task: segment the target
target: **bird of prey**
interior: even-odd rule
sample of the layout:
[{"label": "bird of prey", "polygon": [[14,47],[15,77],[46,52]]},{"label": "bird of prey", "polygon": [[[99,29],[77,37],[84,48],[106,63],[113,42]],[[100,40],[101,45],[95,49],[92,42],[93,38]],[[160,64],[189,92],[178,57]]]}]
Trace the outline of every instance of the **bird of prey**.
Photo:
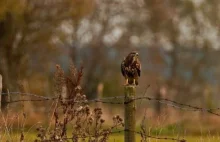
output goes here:
[{"label": "bird of prey", "polygon": [[141,64],[138,57],[139,57],[139,56],[138,52],[134,51],[132,52],[125,58],[124,59],[121,64],[121,70],[122,74],[125,78],[126,82],[125,81],[125,85],[138,85],[138,77],[140,77],[141,71]]}]

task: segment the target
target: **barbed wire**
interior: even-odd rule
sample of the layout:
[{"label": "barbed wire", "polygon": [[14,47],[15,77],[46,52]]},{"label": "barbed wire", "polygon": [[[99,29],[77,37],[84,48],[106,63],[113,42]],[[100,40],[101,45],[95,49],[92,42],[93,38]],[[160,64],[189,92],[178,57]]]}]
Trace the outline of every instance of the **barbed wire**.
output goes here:
[{"label": "barbed wire", "polygon": [[[48,97],[35,94],[31,93],[19,92],[9,92],[10,96],[11,94],[16,95],[20,95],[31,96],[39,98],[48,99]],[[1,93],[1,95],[8,95],[8,93]]]},{"label": "barbed wire", "polygon": [[[46,99],[46,100],[50,99],[52,98],[51,97],[49,97],[39,95],[31,93],[17,92],[9,92],[9,94],[24,95],[29,96],[33,96],[34,97]],[[124,98],[124,97],[122,94],[121,96],[117,96],[109,97],[102,98],[102,100],[116,99],[120,98]],[[3,95],[8,95],[8,93],[0,93]],[[52,97],[53,100],[55,98],[59,98],[57,97]]]},{"label": "barbed wire", "polygon": [[175,138],[165,137],[158,137],[144,134],[140,131],[135,131],[127,129],[123,130],[115,131],[112,132],[115,133],[127,132],[125,131],[130,132],[134,132],[135,133],[143,136],[143,135],[148,138],[152,139],[163,140],[170,140],[180,142],[186,142],[186,140],[184,139]]},{"label": "barbed wire", "polygon": [[[114,104],[118,105],[123,104],[127,104],[133,101],[144,100],[152,101],[156,101],[162,104],[178,109],[189,111],[195,111],[206,112],[213,115],[220,116],[220,114],[213,111],[215,111],[220,110],[220,108],[213,108],[209,109],[201,107],[191,105],[182,103],[165,98],[155,98],[146,96],[142,96],[134,98],[129,101],[124,101],[124,96],[120,95],[122,96],[108,97],[98,99],[94,99],[83,101],[78,101],[74,99],[69,99],[65,98],[62,100],[67,102],[70,101],[76,103],[99,103]],[[47,101],[51,101],[59,99],[58,97],[47,97],[34,94],[30,93],[16,92],[10,92],[10,94],[18,94],[23,95],[36,97],[41,99],[26,99],[12,100],[5,103],[9,103],[27,102],[34,102]],[[123,99],[122,101],[115,101],[118,99]],[[8,93],[1,93],[5,95]],[[108,100],[115,100],[113,101],[106,101]]]},{"label": "barbed wire", "polygon": [[213,110],[218,110],[219,108],[212,109],[208,109],[204,108],[191,105],[187,104],[180,103],[176,101],[171,100],[162,98],[158,99],[159,98],[143,97],[138,97],[132,100],[140,100],[145,99],[151,101],[156,101],[160,103],[165,104],[168,106],[169,106],[179,109],[193,111],[198,111],[205,112],[218,116],[220,116],[220,114],[213,112]]},{"label": "barbed wire", "polygon": [[[13,100],[5,103],[15,103],[19,102],[34,101],[47,101],[59,99],[59,97],[47,97],[34,94],[30,93],[18,92],[10,92],[9,94],[23,95],[36,97],[38,98],[42,98],[40,99],[27,99]],[[87,100],[87,102],[94,102],[106,103],[110,103],[112,102],[105,101],[107,102],[104,102],[104,100],[117,99],[122,99],[125,97],[123,96],[116,96],[112,97],[107,97],[99,99],[95,99]],[[78,102],[80,101],[74,101],[74,99],[66,99],[64,98],[65,101],[72,101],[77,103]],[[121,103],[115,103],[113,101],[112,104],[123,104]],[[2,93],[2,95],[8,95],[8,93]]]},{"label": "barbed wire", "polygon": [[[101,103],[114,104],[125,105],[131,103],[131,102],[140,100],[155,101],[168,106],[171,107],[178,109],[189,111],[197,111],[206,112],[213,115],[220,116],[220,114],[212,111],[215,111],[220,110],[220,108],[215,108],[209,109],[192,105],[182,103],[172,100],[165,98],[156,98],[145,96],[138,96],[128,101],[125,101],[125,96],[123,95],[120,96],[108,97],[96,99],[92,99],[88,100],[78,101],[74,99],[62,98],[62,101],[66,101],[67,102],[69,101],[77,103]],[[34,94],[30,93],[16,92],[10,92],[10,94],[14,94],[30,96],[32,97],[39,98],[37,99],[28,98],[26,99],[12,100],[5,103],[9,103],[28,102],[53,101],[59,99],[61,99],[60,98],[56,96],[54,97],[47,97]],[[165,137],[159,137],[143,134],[143,132],[139,131],[132,131],[137,134],[138,134],[147,138],[162,140],[169,140],[181,142],[185,142],[187,140],[182,139]],[[115,131],[111,132],[111,134],[124,132],[127,131],[131,131],[129,130],[118,130],[120,131]],[[2,93],[3,95],[7,95],[9,93]],[[96,137],[91,135],[87,137]],[[65,138],[68,139],[73,139],[74,137],[70,138]],[[83,138],[87,138],[85,137],[80,137]]]},{"label": "barbed wire", "polygon": [[[86,103],[93,103],[91,102],[100,103],[98,102],[102,103],[115,104],[124,104],[121,102],[113,102],[105,101],[103,100],[118,99],[122,99],[125,97],[123,96],[118,96],[114,97],[109,97],[98,99],[94,99],[82,101],[77,101],[74,99],[62,98],[62,100],[66,102],[70,101],[74,103],[81,103],[79,102]],[[29,101],[32,102],[47,101],[56,100],[60,98],[58,97],[45,97],[42,99],[24,99],[14,100],[6,102],[6,103],[10,103],[8,104],[12,103],[25,102]]]},{"label": "barbed wire", "polygon": [[[169,140],[179,142],[186,142],[186,140],[184,139],[175,138],[167,137],[158,137],[149,135],[145,135],[146,138],[150,139],[165,140]],[[105,133],[101,134],[92,135],[80,136],[82,135],[70,137],[64,138],[60,138],[63,140],[70,140],[76,138],[83,138],[81,139],[88,138],[92,138],[104,136],[107,134]],[[143,136],[143,133],[140,131],[136,131],[125,129],[124,130],[120,130],[109,132],[110,135],[115,134],[119,134],[125,132],[133,132],[139,135]],[[48,140],[48,142],[50,141],[52,140]],[[45,141],[47,141],[46,139]]]}]

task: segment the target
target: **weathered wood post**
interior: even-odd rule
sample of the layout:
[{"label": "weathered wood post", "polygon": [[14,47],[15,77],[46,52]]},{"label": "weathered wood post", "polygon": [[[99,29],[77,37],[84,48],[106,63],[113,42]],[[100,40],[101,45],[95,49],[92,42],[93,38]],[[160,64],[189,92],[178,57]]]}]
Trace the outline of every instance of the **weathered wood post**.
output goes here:
[{"label": "weathered wood post", "polygon": [[2,98],[1,100],[2,94],[2,77],[0,73],[0,113],[1,111],[1,106]]},{"label": "weathered wood post", "polygon": [[[103,95],[103,90],[104,86],[103,83],[100,82],[97,87],[97,97],[98,99],[102,99]],[[102,104],[100,101],[98,104],[97,102],[97,107],[102,108]]]},{"label": "weathered wood post", "polygon": [[124,142],[135,142],[135,129],[136,123],[135,119],[136,107],[135,101],[134,99],[136,95],[136,87],[132,85],[128,85],[130,86],[125,86],[124,89],[125,97],[124,104],[125,110],[124,108],[124,113],[125,129]]},{"label": "weathered wood post", "polygon": [[7,102],[6,109],[6,113],[8,113],[9,109],[9,104],[11,100],[11,96],[8,88],[7,91]]}]

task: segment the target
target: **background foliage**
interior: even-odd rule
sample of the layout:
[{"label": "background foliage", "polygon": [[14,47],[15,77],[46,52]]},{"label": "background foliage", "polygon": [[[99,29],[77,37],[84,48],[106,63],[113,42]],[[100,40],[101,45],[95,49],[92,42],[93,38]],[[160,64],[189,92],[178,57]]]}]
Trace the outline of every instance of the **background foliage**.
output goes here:
[{"label": "background foliage", "polygon": [[[54,89],[52,75],[55,70],[55,64],[59,63],[67,71],[69,62],[72,62],[77,66],[83,65],[85,77],[84,75],[83,85],[87,86],[84,91],[88,98],[94,98],[98,96],[114,96],[121,95],[123,91],[121,87],[124,81],[120,73],[120,62],[130,51],[135,50],[139,51],[141,60],[143,67],[138,94],[142,94],[148,84],[150,84],[149,95],[156,97],[164,97],[186,103],[191,103],[205,107],[218,107],[220,70],[219,65],[219,40],[220,36],[219,27],[219,23],[220,17],[219,12],[220,2],[217,0],[186,0],[182,1],[170,0],[102,0],[0,0],[0,72],[3,76],[3,93],[8,89],[14,91],[18,90],[18,84],[24,84],[26,92],[30,92],[45,96],[53,94]],[[162,108],[157,102],[151,106],[153,112],[160,113]]]}]

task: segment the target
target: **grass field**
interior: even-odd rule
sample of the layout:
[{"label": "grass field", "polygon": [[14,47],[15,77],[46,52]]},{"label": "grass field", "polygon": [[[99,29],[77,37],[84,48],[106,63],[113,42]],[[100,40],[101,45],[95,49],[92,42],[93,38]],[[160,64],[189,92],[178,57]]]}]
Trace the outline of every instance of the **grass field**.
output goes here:
[{"label": "grass field", "polygon": [[[220,137],[218,136],[210,136],[206,137],[194,136],[186,136],[188,137],[184,137],[184,139],[188,142],[218,142],[220,141]],[[124,138],[123,139],[123,135],[114,135],[116,136],[111,136],[109,142],[123,142]],[[162,140],[152,139],[148,139],[148,142],[170,142],[173,140]],[[139,142],[140,142],[141,138],[137,136],[136,141]],[[167,136],[170,137],[172,136]],[[183,138],[179,138],[182,139],[183,139]],[[175,142],[177,141],[172,141]],[[173,138],[175,138],[174,136]]]},{"label": "grass field", "polygon": [[[180,137],[180,139],[185,139],[186,141],[187,142],[220,142],[220,136],[188,136],[184,137]],[[18,142],[20,138],[20,136],[18,135],[10,136],[10,139],[9,136],[5,135],[1,136],[0,142],[1,141],[5,141],[9,140],[11,142]],[[124,140],[124,135],[120,134],[121,135],[111,135],[109,139],[109,142],[123,142]],[[36,136],[33,134],[25,134],[25,142],[33,142],[35,140]],[[149,140],[148,138],[148,142],[175,142],[177,141],[167,140],[150,139]],[[141,137],[137,135],[136,138],[136,142],[140,142],[141,141]],[[178,137],[172,136],[167,136],[167,138],[176,138]],[[162,138],[166,136],[161,136],[161,138]]]}]

